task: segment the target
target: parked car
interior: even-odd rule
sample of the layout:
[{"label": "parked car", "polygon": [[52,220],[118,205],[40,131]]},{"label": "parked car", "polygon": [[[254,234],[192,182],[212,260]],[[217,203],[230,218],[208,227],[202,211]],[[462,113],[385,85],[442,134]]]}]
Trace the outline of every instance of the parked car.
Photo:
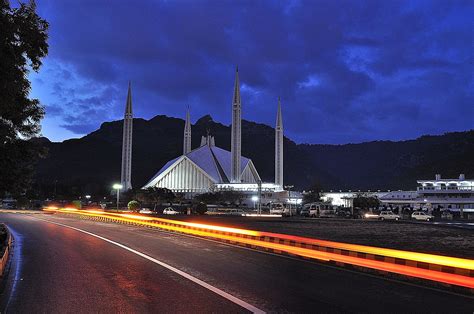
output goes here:
[{"label": "parked car", "polygon": [[270,210],[270,214],[281,215],[285,214],[284,213],[284,210],[286,209],[283,208],[271,208]]},{"label": "parked car", "polygon": [[411,218],[416,220],[431,221],[433,220],[434,216],[433,216],[421,211],[416,211],[412,213]]},{"label": "parked car", "polygon": [[179,214],[179,212],[170,207],[167,207],[169,208],[165,208],[163,211],[163,214],[168,215],[175,215]]},{"label": "parked car", "polygon": [[310,209],[306,207],[307,208],[302,208],[300,212],[300,215],[305,217],[309,217],[310,215]]},{"label": "parked car", "polygon": [[446,211],[442,211],[441,215],[441,219],[452,220],[453,218],[453,214],[448,210],[444,210]]},{"label": "parked car", "polygon": [[228,214],[232,216],[242,216],[246,213],[241,209],[233,209],[229,211]]},{"label": "parked car", "polygon": [[337,211],[336,209],[336,216],[340,218],[350,218],[351,216],[351,212],[347,210],[342,209],[338,209]]},{"label": "parked car", "polygon": [[297,209],[294,207],[286,207],[285,209],[284,207],[283,214],[281,215],[286,216],[295,216],[297,213]]},{"label": "parked car", "polygon": [[396,214],[395,214],[391,211],[381,211],[379,215],[379,220],[394,220],[398,221],[400,218],[400,216]]},{"label": "parked car", "polygon": [[283,215],[285,214],[285,207],[280,203],[276,203],[271,205],[270,214]]},{"label": "parked car", "polygon": [[153,214],[153,212],[148,208],[144,208],[140,210],[139,213],[144,214]]}]

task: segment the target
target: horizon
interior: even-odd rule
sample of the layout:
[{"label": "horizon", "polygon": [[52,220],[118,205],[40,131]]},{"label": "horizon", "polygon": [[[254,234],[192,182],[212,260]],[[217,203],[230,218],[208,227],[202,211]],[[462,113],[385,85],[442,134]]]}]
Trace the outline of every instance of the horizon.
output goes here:
[{"label": "horizon", "polygon": [[[298,145],[342,145],[361,144],[365,143],[383,141],[396,142],[400,142],[414,140],[427,136],[442,136],[447,134],[456,133],[462,133],[474,131],[474,128],[470,129],[449,131],[437,134],[422,134],[412,138],[402,139],[398,140],[382,139],[377,139],[358,142],[334,143],[318,143],[302,142],[298,142],[294,140],[288,135],[284,134],[284,138],[285,137],[294,142]],[[50,142],[55,143],[61,143],[68,140],[78,140],[84,138],[92,133],[100,130],[103,124],[108,123],[123,123],[123,118],[115,120],[108,121],[104,121],[95,129],[86,134],[76,137],[66,139],[59,141],[54,141],[47,137],[43,135],[38,137],[47,138]],[[226,124],[222,122],[218,121],[217,122],[211,114],[205,114],[196,119],[192,119],[192,114],[191,117],[191,123],[193,127],[199,120],[207,116],[210,116],[213,122],[217,123],[230,128],[232,124]],[[141,119],[147,121],[147,122],[159,116],[161,116],[172,119],[178,119],[183,121],[183,124],[186,120],[180,117],[175,117],[163,114],[158,114],[148,119],[141,117],[133,117],[133,119]],[[267,124],[255,121],[248,120],[243,118],[242,121],[244,121],[266,126],[274,129],[275,127]]]},{"label": "horizon", "polygon": [[186,106],[190,105],[196,117],[211,111],[214,118],[230,124],[230,110],[235,66],[239,66],[241,85],[243,118],[272,126],[275,122],[277,99],[281,95],[285,135],[297,142],[333,144],[356,143],[382,139],[396,141],[411,139],[426,134],[440,134],[474,128],[474,103],[470,39],[470,15],[472,4],[461,2],[438,2],[404,1],[359,3],[345,2],[346,10],[340,10],[340,5],[329,1],[274,3],[228,3],[200,2],[199,5],[142,1],[136,6],[119,0],[113,7],[106,1],[57,2],[50,0],[37,0],[37,12],[50,23],[49,40],[50,50],[39,73],[31,73],[32,88],[31,97],[38,98],[46,109],[42,134],[55,141],[80,137],[99,127],[103,121],[120,119],[123,115],[128,81],[132,81],[133,102],[136,115],[148,119],[158,113],[175,117],[184,117]]}]

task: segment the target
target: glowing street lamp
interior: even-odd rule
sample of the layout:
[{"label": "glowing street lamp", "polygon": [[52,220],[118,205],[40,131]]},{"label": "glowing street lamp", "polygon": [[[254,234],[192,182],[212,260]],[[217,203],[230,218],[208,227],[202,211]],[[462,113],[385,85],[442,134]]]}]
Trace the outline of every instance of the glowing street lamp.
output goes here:
[{"label": "glowing street lamp", "polygon": [[252,196],[251,200],[254,202],[254,210],[256,207],[256,203],[259,199],[258,196]]},{"label": "glowing street lamp", "polygon": [[114,187],[112,188],[117,190],[117,199],[116,208],[118,211],[119,205],[119,191],[124,187],[120,184],[115,184],[112,186]]}]

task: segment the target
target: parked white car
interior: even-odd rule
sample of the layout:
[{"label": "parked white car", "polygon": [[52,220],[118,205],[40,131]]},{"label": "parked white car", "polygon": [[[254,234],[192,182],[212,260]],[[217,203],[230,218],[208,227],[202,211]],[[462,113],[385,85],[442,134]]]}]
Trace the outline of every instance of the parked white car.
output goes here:
[{"label": "parked white car", "polygon": [[416,220],[429,221],[433,220],[434,217],[433,216],[421,211],[416,211],[412,213],[411,218]]},{"label": "parked white car", "polygon": [[277,204],[273,204],[270,210],[270,214],[280,215],[284,215],[285,213],[285,207],[280,203],[275,203]]},{"label": "parked white car", "polygon": [[144,214],[153,214],[153,213],[150,209],[146,208],[144,208],[140,210],[139,213]]},{"label": "parked white car", "polygon": [[379,220],[396,220],[396,221],[400,220],[400,216],[396,214],[395,214],[391,211],[381,211],[379,215]]},{"label": "parked white car", "polygon": [[164,209],[163,214],[168,215],[175,215],[179,214],[179,212],[170,207]]},{"label": "parked white car", "polygon": [[280,207],[278,208],[271,208],[270,210],[270,214],[279,215],[283,215],[285,210],[284,208]]},{"label": "parked white car", "polygon": [[229,211],[228,214],[232,216],[242,216],[246,213],[241,209],[233,209]]}]

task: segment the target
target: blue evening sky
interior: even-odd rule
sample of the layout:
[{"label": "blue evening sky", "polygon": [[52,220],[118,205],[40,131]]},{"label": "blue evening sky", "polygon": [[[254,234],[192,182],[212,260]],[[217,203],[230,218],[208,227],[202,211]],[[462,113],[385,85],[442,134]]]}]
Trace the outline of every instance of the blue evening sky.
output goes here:
[{"label": "blue evening sky", "polygon": [[334,1],[212,1],[36,0],[39,14],[50,22],[50,51],[39,74],[32,74],[32,96],[40,99],[46,110],[42,134],[54,141],[80,137],[99,128],[101,123],[122,118],[126,99],[127,81],[132,80],[134,116],[148,119],[159,114],[184,118],[186,105],[190,105],[193,123],[204,114],[211,114],[215,121],[230,125],[230,109],[235,67],[239,65],[244,119],[274,126],[278,95],[282,98],[285,135],[299,143],[345,143],[384,139],[397,140],[414,138],[424,134],[439,134],[449,131],[460,131],[474,128],[474,100],[473,57],[474,1]]}]

